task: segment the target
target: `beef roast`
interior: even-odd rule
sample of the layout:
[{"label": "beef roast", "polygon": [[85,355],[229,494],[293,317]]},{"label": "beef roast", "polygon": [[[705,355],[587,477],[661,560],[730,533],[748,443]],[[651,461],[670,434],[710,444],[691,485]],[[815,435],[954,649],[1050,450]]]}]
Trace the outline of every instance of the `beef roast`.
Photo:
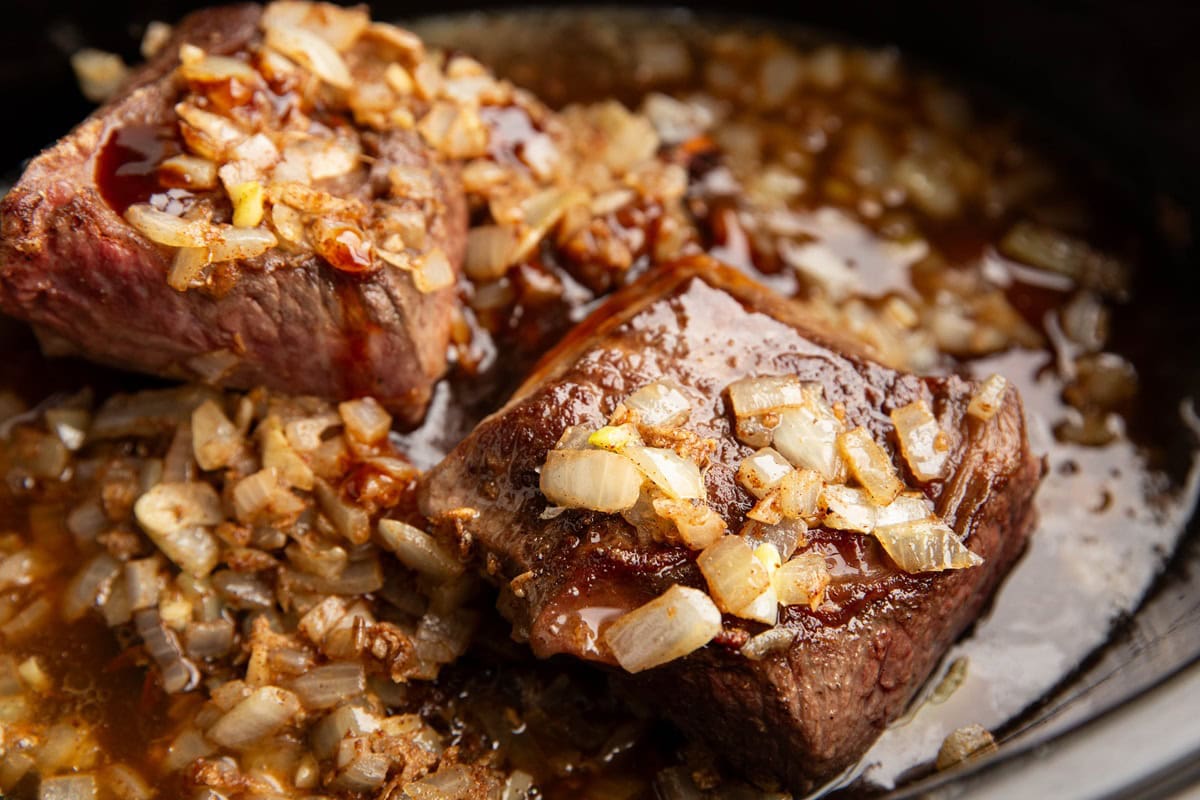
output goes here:
[{"label": "beef roast", "polygon": [[[34,159],[0,208],[3,217],[0,247],[0,309],[32,323],[41,335],[95,360],[162,375],[200,378],[235,387],[259,386],[336,398],[373,394],[407,423],[419,420],[435,382],[444,371],[456,296],[454,286],[424,293],[417,289],[411,273],[386,265],[362,275],[336,270],[310,249],[276,247],[259,256],[212,270],[203,286],[180,292],[166,284],[173,250],[151,242],[122,218],[127,206],[160,191],[159,205],[172,202],[158,187],[139,184],[137,141],[149,137],[155,146],[178,149],[176,103],[186,89],[175,73],[181,44],[194,44],[210,54],[243,54],[260,40],[261,7],[246,5],[200,12],[184,20],[159,55],[133,75],[121,95],[95,113],[60,142]],[[428,177],[433,196],[420,201],[432,247],[440,248],[457,270],[465,243],[466,210],[458,180],[411,131],[370,132],[345,124],[344,129],[360,143],[363,158],[353,172],[317,186],[344,200],[357,200],[375,217],[377,199],[386,194],[390,167],[400,166]],[[278,109],[297,93],[271,95],[261,92],[252,99]],[[335,126],[340,121],[331,117],[320,124]]]},{"label": "beef roast", "polygon": [[685,657],[624,679],[656,709],[755,779],[803,792],[849,765],[907,705],[949,645],[970,625],[1021,551],[1034,519],[1031,502],[1042,468],[1026,443],[1021,402],[1008,388],[996,414],[985,422],[966,413],[978,385],[955,376],[919,378],[879,365],[830,333],[810,329],[786,301],[708,260],[694,260],[644,278],[597,311],[552,352],[505,407],[484,421],[425,481],[422,508],[444,532],[478,548],[493,579],[502,587],[501,609],[539,657],[567,654],[603,664],[615,664],[600,635],[612,619],[678,584],[704,588],[694,553],[680,546],[648,543],[620,516],[581,510],[548,513],[538,471],[569,425],[601,426],[626,395],[651,381],[666,379],[686,390],[694,405],[686,429],[717,442],[705,476],[709,503],[736,532],[755,499],[734,479],[739,462],[753,451],[734,437],[726,386],[747,376],[792,375],[820,384],[827,400],[843,409],[847,426],[864,426],[879,443],[895,435],[888,412],[920,398],[926,401],[949,438],[949,466],[942,479],[922,483],[907,475],[983,563],[970,569],[918,574],[902,573],[870,537],[820,528],[810,529],[805,549],[824,553],[834,576],[823,605],[783,607],[778,625],[796,635],[792,643],[760,660],[749,660],[738,648],[765,626],[725,614],[722,631],[711,643]]}]

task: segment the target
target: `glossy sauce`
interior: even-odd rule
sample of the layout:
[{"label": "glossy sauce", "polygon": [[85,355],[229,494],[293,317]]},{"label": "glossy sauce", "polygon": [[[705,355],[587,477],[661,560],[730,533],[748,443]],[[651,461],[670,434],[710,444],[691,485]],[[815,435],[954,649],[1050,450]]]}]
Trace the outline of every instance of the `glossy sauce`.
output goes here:
[{"label": "glossy sauce", "polygon": [[102,146],[96,160],[96,183],[106,203],[120,215],[132,205],[149,201],[150,197],[163,189],[158,173],[158,165],[165,159],[180,153],[182,149],[174,126],[125,126],[112,131]]}]

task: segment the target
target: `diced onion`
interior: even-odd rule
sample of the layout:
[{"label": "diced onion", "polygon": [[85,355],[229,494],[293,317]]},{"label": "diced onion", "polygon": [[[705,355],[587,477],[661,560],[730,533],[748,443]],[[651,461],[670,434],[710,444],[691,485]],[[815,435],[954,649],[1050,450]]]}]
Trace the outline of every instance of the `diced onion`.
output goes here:
[{"label": "diced onion", "polygon": [[984,381],[973,396],[968,406],[967,413],[972,416],[985,422],[990,420],[998,411],[1002,404],[1007,387],[1007,380],[1001,375],[993,374]]},{"label": "diced onion", "polygon": [[940,428],[928,405],[922,398],[890,412],[890,416],[896,430],[901,452],[913,475],[920,481],[934,480],[941,476],[949,451],[947,438]]},{"label": "diced onion", "polygon": [[706,491],[699,467],[694,462],[684,458],[674,451],[664,448],[630,446],[623,449],[621,455],[631,460],[644,475],[670,498],[679,500],[690,499],[705,499]]},{"label": "diced onion", "polygon": [[262,183],[258,181],[247,181],[234,186],[229,193],[230,199],[233,205],[233,225],[239,228],[252,228],[257,226],[262,222],[264,215],[264,195]]},{"label": "diced onion", "polygon": [[242,228],[222,225],[218,227],[209,249],[209,255],[212,261],[216,263],[253,258],[264,253],[279,244],[276,238],[270,231],[260,228]]},{"label": "diced onion", "polygon": [[264,9],[260,22],[261,27],[292,26],[305,29],[320,37],[336,50],[344,52],[354,44],[370,24],[370,16],[365,6],[345,8],[330,3],[316,2],[298,2],[294,0],[284,0],[268,4]]},{"label": "diced onion", "polygon": [[896,565],[906,572],[916,573],[968,568],[983,564],[983,559],[968,549],[949,526],[935,519],[926,519],[911,522],[874,528],[873,534]]},{"label": "diced onion", "polygon": [[797,631],[780,626],[771,628],[749,639],[739,652],[745,657],[755,661],[761,660],[774,653],[787,650],[796,639]]},{"label": "diced onion", "polygon": [[886,505],[896,498],[904,488],[895,471],[890,455],[879,445],[865,428],[860,427],[840,435],[837,440],[838,448],[851,474],[865,488],[873,503],[880,506]]},{"label": "diced onion", "polygon": [[211,571],[219,560],[219,543],[206,528],[220,523],[224,518],[220,500],[212,486],[206,483],[193,482],[189,483],[161,483],[141,496],[134,505],[135,516],[140,526],[168,558],[192,575],[201,576]]},{"label": "diced onion", "polygon": [[632,673],[641,672],[684,656],[702,647],[718,634],[721,628],[721,614],[708,596],[697,589],[675,585],[658,598],[624,615],[606,629],[603,634],[603,639],[623,669]]},{"label": "diced onion", "polygon": [[824,484],[820,474],[810,469],[799,468],[793,470],[783,477],[778,484],[776,506],[785,518],[794,519],[810,517],[818,513],[820,494]]},{"label": "diced onion", "polygon": [[159,668],[163,689],[170,694],[189,691],[195,687],[201,677],[194,664],[184,659],[181,648],[174,632],[165,627],[157,609],[151,608],[137,612],[134,616],[135,627],[145,646],[146,650]]},{"label": "diced onion", "polygon": [[307,709],[326,709],[334,707],[344,700],[357,697],[363,693],[366,687],[364,670],[361,663],[335,663],[313,668],[291,681],[290,687]]},{"label": "diced onion", "polygon": [[707,583],[711,595],[721,610],[730,613],[736,613],[750,604],[767,589],[770,583],[770,577],[766,568],[754,555],[753,550],[746,540],[737,536],[724,536],[705,549],[697,559],[697,564]]},{"label": "diced onion", "polygon": [[779,602],[786,606],[797,605],[807,605],[815,609],[823,602],[825,589],[830,584],[831,576],[824,555],[818,552],[806,552],[797,555],[783,564],[775,574],[773,580],[778,596]]},{"label": "diced onion", "polygon": [[644,385],[624,399],[624,405],[637,413],[640,424],[652,427],[677,427],[686,422],[691,413],[691,403],[680,389],[668,383],[658,381]]},{"label": "diced onion", "polygon": [[767,524],[756,521],[747,522],[739,532],[739,536],[743,538],[755,548],[764,543],[769,543],[783,560],[789,558],[796,549],[807,542],[807,525],[801,519],[783,519],[773,524]]},{"label": "diced onion", "polygon": [[73,622],[81,618],[91,608],[106,598],[114,582],[121,572],[121,564],[106,552],[102,552],[93,557],[75,576],[65,590],[62,603],[62,615],[66,621]]},{"label": "diced onion", "polygon": [[208,244],[209,225],[201,221],[189,220],[161,211],[148,204],[133,204],[125,211],[125,218],[136,230],[147,238],[156,243],[174,247],[202,247]]},{"label": "diced onion", "polygon": [[353,85],[353,79],[349,69],[337,50],[317,34],[296,26],[273,22],[266,30],[266,45],[293,60],[327,83],[341,89],[350,89]]},{"label": "diced onion", "polygon": [[365,543],[370,537],[370,518],[365,509],[344,499],[339,492],[321,479],[315,482],[315,493],[321,510],[341,535],[351,542],[357,544]]},{"label": "diced onion", "polygon": [[378,523],[378,531],[385,547],[394,552],[399,560],[409,568],[440,581],[444,581],[462,574],[464,569],[463,564],[431,535],[400,520],[383,519]]},{"label": "diced onion", "polygon": [[876,508],[876,526],[880,527],[899,524],[934,518],[933,510],[925,496],[919,493],[904,493],[895,498],[888,506]]},{"label": "diced onion", "polygon": [[865,490],[838,485],[828,485],[823,488],[820,498],[820,505],[823,510],[823,524],[832,529],[865,533],[871,533],[875,528],[877,516],[877,508],[871,501]]},{"label": "diced onion", "polygon": [[735,616],[773,626],[777,623],[779,600],[774,586],[769,584],[765,590],[746,605],[732,612]]},{"label": "diced onion", "polygon": [[553,450],[548,453],[540,478],[540,490],[552,504],[568,508],[581,508],[610,513],[622,511],[630,508],[637,502],[644,476],[629,458],[603,450]]},{"label": "diced onion", "polygon": [[969,759],[996,752],[997,746],[994,738],[988,730],[977,724],[971,724],[959,728],[947,735],[938,751],[935,763],[937,770],[945,770]]},{"label": "diced onion", "polygon": [[232,749],[241,749],[255,743],[278,730],[293,719],[300,712],[300,701],[294,693],[275,686],[265,686],[257,689],[221,717],[207,732],[208,739],[218,745]]},{"label": "diced onion", "polygon": [[679,540],[690,549],[701,550],[707,547],[723,536],[726,530],[726,523],[720,515],[705,503],[699,501],[677,500],[661,497],[653,500],[652,505],[654,512],[660,517],[674,523]]},{"label": "diced onion", "polygon": [[772,448],[762,448],[742,461],[737,474],[740,483],[757,498],[763,498],[778,486],[787,475],[793,471],[790,463],[777,451]]},{"label": "diced onion", "polygon": [[740,418],[760,416],[764,414],[777,412],[783,409],[802,405],[804,401],[803,392],[803,384],[794,376],[783,376],[753,377],[739,380],[729,386],[730,399],[735,415]]},{"label": "diced onion", "polygon": [[241,437],[237,429],[218,404],[211,399],[196,407],[191,417],[192,448],[197,463],[203,470],[215,470],[231,465],[241,451],[242,445]]},{"label": "diced onion", "polygon": [[260,79],[259,73],[245,61],[227,56],[202,54],[199,59],[183,59],[179,69],[180,74],[185,80],[201,82],[215,82],[233,79],[252,85],[258,83]]},{"label": "diced onion", "polygon": [[436,248],[413,261],[413,276],[414,284],[421,293],[429,293],[450,287],[455,283],[455,277],[454,270],[448,258],[442,249]]},{"label": "diced onion", "polygon": [[843,429],[842,423],[820,399],[815,390],[805,391],[805,402],[803,406],[783,410],[779,415],[779,423],[774,432],[772,445],[795,466],[816,470],[826,482],[839,479],[843,467],[837,445],[837,438]]},{"label": "diced onion", "polygon": [[472,228],[468,233],[464,265],[464,271],[473,281],[482,281],[495,280],[503,276],[514,262],[513,258],[517,244],[517,235],[511,227],[495,225],[484,225]]},{"label": "diced onion", "polygon": [[114,97],[129,75],[129,68],[119,55],[91,48],[83,48],[71,55],[70,62],[81,91],[88,100],[95,103],[103,103]]},{"label": "diced onion", "polygon": [[167,279],[168,286],[178,291],[185,291],[200,280],[203,276],[205,267],[211,262],[210,254],[207,247],[181,247],[175,253]]},{"label": "diced onion", "polygon": [[93,775],[79,774],[41,779],[38,792],[38,800],[94,800],[97,796],[97,785]]},{"label": "diced onion", "polygon": [[342,402],[338,406],[338,410],[347,431],[354,439],[367,444],[376,443],[386,438],[391,428],[392,419],[386,410],[372,397]]}]

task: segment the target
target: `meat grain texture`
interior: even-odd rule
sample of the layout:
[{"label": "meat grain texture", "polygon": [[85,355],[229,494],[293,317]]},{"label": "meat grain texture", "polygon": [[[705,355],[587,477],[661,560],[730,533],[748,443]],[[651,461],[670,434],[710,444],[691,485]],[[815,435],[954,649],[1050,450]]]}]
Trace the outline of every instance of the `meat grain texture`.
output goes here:
[{"label": "meat grain texture", "polygon": [[[234,266],[238,278],[229,285],[178,293],[165,281],[173,253],[139,235],[105,199],[96,173],[105,144],[121,128],[176,125],[174,105],[183,90],[173,76],[181,44],[191,43],[214,55],[238,54],[259,40],[260,6],[240,5],[199,12],[182,21],[159,55],[133,74],[122,93],[30,163],[20,181],[0,205],[0,310],[32,323],[44,338],[100,362],[171,377],[212,379],[199,364],[215,352],[232,363],[215,382],[240,389],[259,386],[338,399],[372,394],[409,425],[420,419],[434,383],[445,370],[455,296],[453,286],[426,294],[416,290],[411,275],[389,267],[365,276],[340,274],[310,251],[290,253],[278,248]],[[388,167],[398,164],[430,171],[441,205],[429,232],[457,270],[465,247],[466,210],[459,182],[411,132],[363,135],[363,151],[373,162],[352,181],[342,179],[336,193],[368,203],[385,189]]]},{"label": "meat grain texture", "polygon": [[755,662],[738,653],[739,646],[765,626],[726,615],[722,633],[709,645],[682,659],[622,680],[656,709],[760,783],[805,792],[852,763],[908,704],[951,643],[975,620],[1021,551],[1034,520],[1032,500],[1043,467],[1026,442],[1021,401],[1010,387],[997,414],[985,422],[965,414],[976,385],[956,377],[915,377],[879,365],[829,333],[810,329],[787,302],[725,267],[701,258],[652,275],[612,299],[546,358],[506,407],[486,420],[425,480],[422,511],[441,522],[444,534],[470,540],[485,557],[502,592],[501,609],[540,657],[565,654],[614,666],[599,636],[605,622],[659,595],[674,583],[705,587],[691,551],[668,545],[640,545],[633,527],[617,516],[574,510],[543,519],[547,502],[538,489],[538,469],[568,425],[598,427],[625,396],[648,382],[665,379],[678,383],[693,400],[688,429],[719,443],[706,475],[709,502],[736,532],[754,499],[735,481],[737,464],[754,450],[735,440],[725,388],[738,378],[790,374],[821,385],[830,404],[844,403],[847,427],[865,426],[879,442],[894,436],[888,411],[924,398],[952,441],[945,479],[922,483],[907,475],[984,563],[972,569],[912,575],[897,570],[869,536],[812,529],[807,548],[817,548],[838,565],[824,606],[783,608],[779,624],[796,634],[791,646]]}]

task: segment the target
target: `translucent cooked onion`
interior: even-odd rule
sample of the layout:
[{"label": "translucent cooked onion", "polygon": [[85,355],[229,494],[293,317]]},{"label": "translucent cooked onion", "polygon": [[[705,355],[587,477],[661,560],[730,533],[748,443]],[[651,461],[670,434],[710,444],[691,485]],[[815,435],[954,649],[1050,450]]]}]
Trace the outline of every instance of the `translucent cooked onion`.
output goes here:
[{"label": "translucent cooked onion", "polygon": [[796,639],[797,632],[784,627],[773,627],[749,639],[739,652],[745,657],[755,661],[761,660],[774,653],[786,651]]},{"label": "translucent cooked onion", "polygon": [[874,528],[873,534],[896,565],[906,572],[913,573],[940,571],[973,567],[983,563],[983,559],[968,549],[949,526],[938,520],[930,518],[916,521]]},{"label": "translucent cooked onion", "polygon": [[468,233],[466,251],[464,262],[464,271],[473,281],[482,281],[495,280],[503,276],[514,262],[513,258],[518,243],[516,233],[511,227],[495,225],[483,225],[472,228]]},{"label": "translucent cooked onion", "polygon": [[777,623],[779,602],[776,590],[773,584],[769,584],[767,588],[746,605],[730,613],[741,618],[773,626]]},{"label": "translucent cooked onion", "polygon": [[825,589],[830,583],[831,575],[824,555],[818,552],[806,552],[797,555],[783,564],[773,577],[773,582],[778,594],[779,602],[786,606],[795,605],[807,605],[815,609],[823,602]]},{"label": "translucent cooked onion", "polygon": [[242,749],[259,741],[289,723],[300,711],[300,701],[294,693],[275,686],[264,686],[255,690],[219,719],[207,732],[207,738],[218,746],[234,749]]},{"label": "translucent cooked onion", "polygon": [[291,26],[303,28],[319,36],[335,49],[341,52],[349,49],[370,26],[370,16],[365,6],[344,8],[328,3],[300,2],[293,0],[283,0],[266,5],[259,24],[265,28],[281,26]]},{"label": "translucent cooked onion", "polygon": [[38,793],[39,800],[97,800],[97,784],[94,776],[83,774],[45,778],[40,781]]},{"label": "translucent cooked onion", "polygon": [[843,430],[842,423],[817,395],[819,390],[806,388],[803,406],[782,410],[779,415],[779,423],[773,434],[773,446],[795,466],[816,470],[826,482],[840,479],[843,467],[837,444],[837,437]]},{"label": "translucent cooked onion", "polygon": [[890,412],[890,417],[895,427],[901,452],[912,473],[918,480],[929,481],[939,478],[944,470],[949,450],[947,437],[941,430],[927,403],[923,400],[917,400]]},{"label": "translucent cooked onion", "polygon": [[457,558],[429,534],[400,520],[383,519],[378,523],[378,531],[385,547],[392,551],[403,564],[411,569],[440,581],[444,581],[462,574],[464,566]]},{"label": "translucent cooked onion", "polygon": [[793,471],[790,463],[777,451],[772,448],[762,448],[741,462],[737,474],[740,483],[757,498],[763,498],[778,486],[787,475]]},{"label": "translucent cooked onion", "polygon": [[694,550],[702,550],[718,540],[726,532],[726,523],[720,515],[705,503],[694,500],[677,500],[661,497],[652,500],[652,508],[658,516],[674,524],[678,539],[686,546]]},{"label": "translucent cooked onion", "polygon": [[786,559],[807,541],[807,525],[801,519],[782,519],[773,525],[749,520],[739,532],[739,536],[746,540],[753,548],[770,543],[782,559]]},{"label": "translucent cooked onion", "polygon": [[822,521],[825,526],[837,530],[871,533],[875,528],[877,516],[877,508],[864,490],[838,485],[828,485],[823,488],[820,498],[820,505],[823,511]]},{"label": "translucent cooked onion", "polygon": [[240,433],[216,401],[209,400],[196,407],[191,416],[192,450],[197,463],[203,470],[215,470],[231,465],[242,449],[243,445]]},{"label": "translucent cooked onion", "polygon": [[738,380],[729,386],[730,399],[735,415],[740,418],[753,417],[800,405],[804,402],[803,385],[796,376],[779,376],[753,377]]},{"label": "translucent cooked onion", "polygon": [[362,544],[370,539],[370,518],[365,509],[343,498],[340,492],[322,480],[317,480],[314,487],[320,509],[334,526],[338,533],[354,544]]},{"label": "translucent cooked onion", "polygon": [[221,619],[189,622],[184,632],[185,649],[189,657],[200,660],[218,658],[228,654],[234,645],[234,625],[230,619]]},{"label": "translucent cooked onion", "polygon": [[250,85],[258,84],[260,78],[259,73],[247,62],[233,57],[207,54],[200,51],[199,58],[183,58],[178,72],[185,80],[201,82],[215,82],[227,80],[238,80]]},{"label": "translucent cooked onion", "polygon": [[364,669],[361,663],[335,663],[309,669],[291,682],[290,687],[305,708],[315,710],[332,708],[345,700],[349,700],[362,695],[366,688]]},{"label": "translucent cooked onion", "polygon": [[228,226],[219,226],[208,250],[210,259],[216,263],[253,258],[264,253],[279,244],[276,238],[270,231],[260,228],[243,228]]},{"label": "translucent cooked onion", "polygon": [[799,468],[792,470],[783,477],[776,488],[776,506],[784,518],[791,519],[798,519],[810,517],[818,513],[820,493],[824,485],[822,478],[815,470]]},{"label": "translucent cooked onion", "polygon": [[193,482],[189,483],[161,483],[141,496],[134,505],[135,517],[142,528],[168,558],[190,574],[197,576],[206,575],[214,568],[219,558],[219,543],[206,527],[216,525],[224,519],[220,499],[210,484]]},{"label": "translucent cooked onion", "polygon": [[692,588],[674,585],[658,598],[624,615],[606,629],[601,636],[623,669],[632,673],[641,672],[684,656],[702,647],[721,631],[721,614],[710,598],[702,592]]},{"label": "translucent cooked onion", "polygon": [[624,456],[602,450],[552,450],[548,454],[540,476],[540,489],[549,501],[555,505],[567,508],[581,508],[610,513],[622,511],[630,508],[637,502],[644,476],[634,462]]},{"label": "translucent cooked onion", "polygon": [[896,498],[904,487],[896,474],[890,455],[879,445],[865,428],[860,427],[840,435],[837,440],[838,449],[852,476],[865,488],[873,503],[880,506],[886,505]]},{"label": "translucent cooked onion", "polygon": [[256,431],[260,444],[263,467],[271,469],[275,469],[278,475],[289,485],[301,490],[307,491],[312,489],[315,479],[312,469],[293,448],[284,432],[278,416],[272,415],[263,420]]},{"label": "translucent cooked onion", "polygon": [[740,536],[724,536],[705,549],[697,559],[697,564],[708,585],[710,594],[721,610],[730,613],[736,613],[750,604],[769,587],[770,579],[767,569],[760,560],[756,558],[750,544]]},{"label": "translucent cooked onion", "polygon": [[674,451],[664,448],[630,446],[623,449],[620,454],[633,462],[641,473],[669,497],[676,500],[701,499],[706,498],[706,491],[699,467],[694,462],[684,458]]},{"label": "translucent cooked onion", "polygon": [[685,423],[690,416],[691,404],[686,395],[677,387],[663,381],[657,381],[644,385],[624,399],[624,405],[637,413],[640,424],[652,427],[676,427]]},{"label": "translucent cooked onion", "polygon": [[885,507],[881,507],[876,510],[876,526],[893,525],[934,518],[932,506],[923,494],[914,492],[901,494]]},{"label": "translucent cooked onion", "polygon": [[998,412],[1007,389],[1007,380],[1001,375],[993,374],[982,383],[972,397],[967,410],[968,414],[982,421],[988,421]]},{"label": "translucent cooked onion", "polygon": [[280,22],[272,22],[266,29],[266,45],[291,59],[328,84],[341,89],[350,89],[353,85],[353,80],[349,69],[337,50],[320,36],[306,29]]},{"label": "translucent cooked onion", "polygon": [[114,582],[122,571],[120,563],[113,558],[105,551],[91,558],[68,585],[63,595],[61,613],[66,621],[73,622],[82,618],[87,611],[106,598]]},{"label": "translucent cooked onion", "polygon": [[264,195],[262,183],[256,180],[241,183],[233,187],[229,192],[230,199],[233,205],[233,225],[238,228],[252,228],[258,226],[264,218]]},{"label": "translucent cooked onion", "polygon": [[209,250],[205,247],[181,247],[175,253],[167,279],[168,285],[178,291],[185,291],[203,278],[205,268],[211,263]]},{"label": "translucent cooked onion", "polygon": [[148,204],[133,204],[126,210],[125,217],[132,227],[147,238],[159,244],[175,247],[205,247],[208,243],[209,225],[201,221],[189,220],[159,210]]},{"label": "translucent cooked onion", "polygon": [[454,269],[444,251],[438,247],[434,249],[413,261],[413,278],[416,288],[423,293],[429,293],[454,286],[455,278]]},{"label": "translucent cooked onion", "polygon": [[165,627],[157,609],[151,608],[134,613],[135,627],[148,653],[159,668],[163,689],[169,694],[189,691],[194,688],[200,679],[200,675],[194,664],[183,658],[182,650],[174,633]]},{"label": "translucent cooked onion", "polygon": [[390,415],[374,398],[365,397],[359,399],[343,402],[338,405],[338,411],[347,431],[355,440],[367,444],[379,443],[387,436],[391,428],[392,419]]}]

